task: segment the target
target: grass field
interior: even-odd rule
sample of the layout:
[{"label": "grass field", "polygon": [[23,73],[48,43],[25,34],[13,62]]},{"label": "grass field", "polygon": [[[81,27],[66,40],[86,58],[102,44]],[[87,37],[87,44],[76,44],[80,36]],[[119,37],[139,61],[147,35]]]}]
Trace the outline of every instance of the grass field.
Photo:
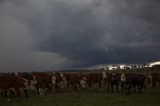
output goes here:
[{"label": "grass field", "polygon": [[78,93],[73,93],[75,92],[61,90],[54,94],[50,95],[42,95],[44,96],[35,95],[34,93],[30,92],[29,91],[30,96],[28,99],[24,98],[11,98],[10,102],[6,100],[8,99],[1,96],[0,97],[0,106],[160,106],[160,90],[157,90],[153,92],[146,92],[142,94],[132,94],[128,96],[127,96],[122,93],[112,93],[109,91],[105,91],[89,90]]}]

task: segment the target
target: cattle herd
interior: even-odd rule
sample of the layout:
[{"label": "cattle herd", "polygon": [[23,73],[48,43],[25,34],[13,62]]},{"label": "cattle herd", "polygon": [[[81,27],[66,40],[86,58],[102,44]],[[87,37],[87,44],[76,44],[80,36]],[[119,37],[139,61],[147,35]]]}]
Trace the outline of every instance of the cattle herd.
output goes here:
[{"label": "cattle herd", "polygon": [[15,74],[16,73],[0,73],[0,90],[1,96],[8,97],[12,96],[17,97],[19,97],[24,96],[28,98],[29,97],[28,90],[32,90],[38,95],[43,95],[52,94],[56,93],[58,89],[62,89],[67,88],[75,92],[81,92],[86,89],[90,89],[95,88],[98,90],[102,89],[106,90],[110,90],[112,92],[122,92],[127,95],[131,94],[132,93],[141,93],[148,89],[148,88],[155,89],[157,89],[156,88],[160,82],[160,73],[156,72],[154,72],[147,74],[137,73],[117,72],[109,72],[102,70],[101,71],[93,72],[19,72]]}]

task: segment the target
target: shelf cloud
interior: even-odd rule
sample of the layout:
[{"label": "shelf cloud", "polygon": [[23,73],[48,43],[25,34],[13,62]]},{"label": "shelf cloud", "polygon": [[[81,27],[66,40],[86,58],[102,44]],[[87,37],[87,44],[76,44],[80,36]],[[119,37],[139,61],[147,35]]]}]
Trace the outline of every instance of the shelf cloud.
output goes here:
[{"label": "shelf cloud", "polygon": [[98,64],[125,63],[143,63],[153,61],[160,60],[160,29],[160,1],[158,0],[95,0],[1,0],[0,3],[0,51],[0,72],[19,71],[30,71],[53,70],[58,70],[83,68]]}]

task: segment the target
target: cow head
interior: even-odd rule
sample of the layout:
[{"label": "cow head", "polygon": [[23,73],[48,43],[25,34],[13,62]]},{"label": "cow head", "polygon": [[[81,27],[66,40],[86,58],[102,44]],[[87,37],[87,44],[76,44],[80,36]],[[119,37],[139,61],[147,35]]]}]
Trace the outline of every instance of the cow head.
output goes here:
[{"label": "cow head", "polygon": [[60,77],[64,78],[62,77],[64,77],[63,73],[60,73]]},{"label": "cow head", "polygon": [[66,79],[63,73],[60,73],[61,82],[62,80],[63,82],[67,80]]},{"label": "cow head", "polygon": [[83,76],[81,80],[80,79],[80,84],[82,88],[86,88],[86,79],[87,81],[86,77]]},{"label": "cow head", "polygon": [[151,74],[147,74],[146,77],[145,81],[146,83],[151,84],[152,80],[152,75]]},{"label": "cow head", "polygon": [[102,77],[104,80],[107,76],[107,74],[104,70],[102,73]]},{"label": "cow head", "polygon": [[52,80],[52,84],[54,84],[55,86],[56,82],[56,76],[52,75],[51,80]]},{"label": "cow head", "polygon": [[121,73],[121,78],[119,79],[123,82],[126,82],[126,77],[124,73],[122,75]]},{"label": "cow head", "polygon": [[31,89],[35,89],[36,83],[37,85],[37,80],[36,76],[33,75],[33,79],[31,81],[30,87]]}]

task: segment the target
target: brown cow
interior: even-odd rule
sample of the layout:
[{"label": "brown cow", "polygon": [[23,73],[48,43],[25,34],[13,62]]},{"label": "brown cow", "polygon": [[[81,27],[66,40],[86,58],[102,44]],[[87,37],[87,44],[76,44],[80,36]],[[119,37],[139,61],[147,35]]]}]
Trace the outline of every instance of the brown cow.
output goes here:
[{"label": "brown cow", "polygon": [[157,87],[157,83],[159,83],[160,85],[160,73],[151,73],[152,78],[151,79],[152,85],[152,89],[156,88]]},{"label": "brown cow", "polygon": [[79,73],[60,73],[61,79],[65,82],[67,82],[67,87],[68,87],[76,91],[79,91],[80,89],[85,87],[85,78]]},{"label": "brown cow", "polygon": [[32,73],[26,72],[18,72],[16,76],[19,76],[20,77],[28,80],[28,84],[29,88],[32,88],[32,83],[31,83],[33,78],[32,75]]},{"label": "brown cow", "polygon": [[0,76],[0,89],[1,89],[5,91],[5,95],[6,94],[8,90],[14,89],[15,91],[15,93],[17,97],[21,97],[21,90],[22,88],[24,92],[26,97],[28,98],[27,87],[28,83],[27,85],[28,81],[27,80],[20,77],[15,76],[1,75]]},{"label": "brown cow", "polygon": [[88,83],[89,88],[93,87],[95,83],[96,85],[96,82],[99,86],[100,89],[102,86],[103,77],[102,73],[98,72],[96,73],[91,73],[85,74],[86,80],[87,85]]},{"label": "brown cow", "polygon": [[46,93],[51,93],[55,92],[55,88],[56,78],[54,75],[51,75],[47,73],[41,72],[34,72],[33,74],[32,72],[33,78],[33,84],[36,90],[37,94],[43,95],[41,94],[45,93],[42,91],[46,90]]},{"label": "brown cow", "polygon": [[76,91],[80,90],[81,88],[85,88],[85,78],[80,74],[71,74],[70,77],[69,81],[70,85],[71,88]]}]

